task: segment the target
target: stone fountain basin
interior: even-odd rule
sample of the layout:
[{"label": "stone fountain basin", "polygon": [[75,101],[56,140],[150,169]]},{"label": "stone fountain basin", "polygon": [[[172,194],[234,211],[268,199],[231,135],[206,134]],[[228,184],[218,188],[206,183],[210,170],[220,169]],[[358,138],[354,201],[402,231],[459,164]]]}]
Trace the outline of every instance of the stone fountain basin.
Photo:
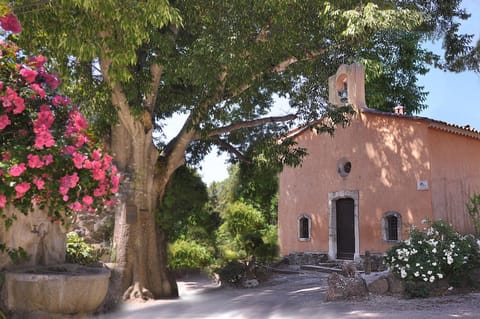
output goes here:
[{"label": "stone fountain basin", "polygon": [[9,270],[5,275],[5,285],[7,297],[7,308],[15,313],[21,313],[25,315],[36,312],[63,315],[91,314],[98,308],[103,301],[107,293],[109,282],[110,270],[98,267],[89,267],[72,264],[60,264],[45,266],[31,266]]}]

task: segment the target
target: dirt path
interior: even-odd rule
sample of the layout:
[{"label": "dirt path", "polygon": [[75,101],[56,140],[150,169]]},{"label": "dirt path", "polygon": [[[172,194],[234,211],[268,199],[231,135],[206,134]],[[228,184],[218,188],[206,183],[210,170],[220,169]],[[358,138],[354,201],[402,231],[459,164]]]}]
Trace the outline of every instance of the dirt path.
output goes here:
[{"label": "dirt path", "polygon": [[112,314],[95,317],[105,319],[118,319],[195,318],[295,318],[376,318],[399,319],[480,318],[480,293],[473,293],[462,295],[452,295],[434,298],[406,300],[391,296],[371,296],[366,299],[351,301],[325,302],[325,294],[327,287],[327,274],[313,271],[305,271],[299,274],[276,274],[266,283],[256,288],[244,289],[222,288],[208,280],[205,276],[198,276],[187,278],[179,282],[180,298],[176,300],[160,300],[139,304],[126,304],[121,311]]}]

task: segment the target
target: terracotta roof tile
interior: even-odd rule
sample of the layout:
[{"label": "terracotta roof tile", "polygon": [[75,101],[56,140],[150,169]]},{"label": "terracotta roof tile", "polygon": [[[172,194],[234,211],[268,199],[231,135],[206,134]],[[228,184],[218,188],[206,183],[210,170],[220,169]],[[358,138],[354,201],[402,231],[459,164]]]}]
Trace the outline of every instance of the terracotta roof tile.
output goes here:
[{"label": "terracotta roof tile", "polygon": [[[402,118],[420,121],[429,123],[429,127],[431,128],[440,130],[459,135],[466,136],[473,138],[480,139],[480,131],[474,128],[469,125],[462,126],[433,119],[414,115],[402,114],[381,111],[367,107],[363,107],[358,110],[362,113],[373,114],[383,116]],[[301,126],[292,130],[286,134],[286,137],[294,137],[302,133],[307,130],[314,125],[320,123],[323,119],[319,119],[311,122],[303,126]]]}]

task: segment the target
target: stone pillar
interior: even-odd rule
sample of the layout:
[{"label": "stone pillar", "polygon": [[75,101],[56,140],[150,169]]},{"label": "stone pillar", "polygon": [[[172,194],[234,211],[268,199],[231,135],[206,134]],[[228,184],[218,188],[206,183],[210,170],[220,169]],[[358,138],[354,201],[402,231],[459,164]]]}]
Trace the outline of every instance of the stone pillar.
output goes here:
[{"label": "stone pillar", "polygon": [[372,265],[371,256],[369,251],[365,251],[364,266],[364,270],[365,274],[370,274],[372,270]]}]

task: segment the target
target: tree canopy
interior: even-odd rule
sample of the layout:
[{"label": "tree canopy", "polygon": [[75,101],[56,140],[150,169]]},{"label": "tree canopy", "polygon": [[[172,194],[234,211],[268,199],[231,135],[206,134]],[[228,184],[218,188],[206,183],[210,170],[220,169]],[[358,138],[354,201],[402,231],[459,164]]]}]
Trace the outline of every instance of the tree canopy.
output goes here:
[{"label": "tree canopy", "polygon": [[[283,0],[254,2],[234,1],[147,1],[141,2],[72,0],[49,2],[15,1],[14,8],[26,22],[25,42],[30,48],[50,53],[83,93],[79,98],[95,99],[95,108],[105,107],[99,111],[111,110],[110,100],[98,96],[107,92],[101,72],[95,72],[100,58],[110,59],[108,74],[112,82],[121,82],[129,105],[135,113],[143,114],[146,94],[150,89],[153,66],[160,66],[162,74],[154,110],[150,115],[155,121],[151,124],[160,130],[163,122],[176,112],[191,114],[186,124],[198,131],[190,148],[190,159],[194,164],[216,143],[222,150],[243,152],[247,149],[245,132],[252,137],[251,120],[266,116],[275,101],[271,95],[288,96],[296,109],[290,119],[312,120],[320,117],[326,110],[326,79],[340,63],[360,61],[367,65],[367,103],[372,107],[388,110],[397,103],[404,104],[410,114],[424,109],[426,92],[416,84],[416,76],[427,71],[428,63],[447,69],[479,68],[474,62],[470,35],[458,35],[459,22],[469,16],[460,6],[460,0],[438,1],[415,0],[405,1],[371,1],[365,4],[348,1],[287,1]],[[440,57],[419,48],[421,40],[444,37],[445,58]],[[291,127],[266,121],[263,129],[256,131],[256,136],[275,126],[276,134]]]}]

